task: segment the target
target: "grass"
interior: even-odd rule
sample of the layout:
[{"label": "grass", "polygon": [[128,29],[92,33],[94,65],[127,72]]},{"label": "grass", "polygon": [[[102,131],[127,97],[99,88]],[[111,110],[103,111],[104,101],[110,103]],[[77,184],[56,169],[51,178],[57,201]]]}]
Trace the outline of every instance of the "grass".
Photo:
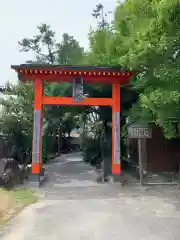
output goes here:
[{"label": "grass", "polygon": [[6,190],[0,188],[0,228],[2,228],[4,224],[5,224],[13,217],[17,214],[25,207],[30,204],[34,203],[38,201],[38,198],[36,194],[32,190],[28,189],[19,189],[11,190],[6,191]]}]

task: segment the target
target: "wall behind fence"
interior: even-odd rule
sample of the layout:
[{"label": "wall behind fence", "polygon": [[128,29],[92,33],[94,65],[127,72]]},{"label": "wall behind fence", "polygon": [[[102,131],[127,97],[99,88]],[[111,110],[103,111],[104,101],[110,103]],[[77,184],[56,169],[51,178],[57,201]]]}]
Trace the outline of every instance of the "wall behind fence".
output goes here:
[{"label": "wall behind fence", "polygon": [[163,132],[161,128],[154,125],[153,128],[152,138],[147,140],[147,161],[148,169],[149,171],[166,172],[171,172],[178,171],[180,162],[180,139],[175,139],[169,140],[164,138]]}]

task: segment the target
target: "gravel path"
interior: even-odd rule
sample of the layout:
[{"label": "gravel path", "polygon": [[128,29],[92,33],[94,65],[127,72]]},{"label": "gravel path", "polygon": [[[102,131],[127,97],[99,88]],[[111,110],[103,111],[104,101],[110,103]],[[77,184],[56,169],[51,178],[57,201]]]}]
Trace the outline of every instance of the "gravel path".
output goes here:
[{"label": "gravel path", "polygon": [[53,163],[47,166],[49,181],[41,190],[41,198],[40,202],[27,208],[14,220],[12,226],[1,240],[60,240],[118,240],[122,239],[129,240],[180,240],[180,210],[179,197],[177,193],[177,189],[172,187],[141,188],[138,186],[126,186],[123,188],[118,184],[97,184],[95,181],[95,175],[91,167],[82,162],[79,154],[63,156],[54,160]]}]

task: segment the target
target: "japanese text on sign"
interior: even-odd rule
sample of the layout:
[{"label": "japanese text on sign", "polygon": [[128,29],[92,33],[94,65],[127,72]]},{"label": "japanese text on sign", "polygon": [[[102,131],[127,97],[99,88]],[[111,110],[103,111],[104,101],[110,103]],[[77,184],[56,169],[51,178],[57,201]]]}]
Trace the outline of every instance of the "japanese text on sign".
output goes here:
[{"label": "japanese text on sign", "polygon": [[74,101],[78,102],[83,101],[84,97],[83,88],[83,78],[81,77],[75,77],[73,80],[73,101]]},{"label": "japanese text on sign", "polygon": [[129,137],[132,138],[151,138],[152,132],[151,134],[151,129],[149,127],[131,126],[130,128],[129,126],[128,133]]}]

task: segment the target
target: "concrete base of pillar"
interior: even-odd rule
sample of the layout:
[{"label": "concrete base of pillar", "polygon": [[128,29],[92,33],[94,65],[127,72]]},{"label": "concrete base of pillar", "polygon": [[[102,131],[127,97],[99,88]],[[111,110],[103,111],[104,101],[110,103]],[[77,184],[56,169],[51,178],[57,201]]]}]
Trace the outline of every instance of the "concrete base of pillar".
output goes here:
[{"label": "concrete base of pillar", "polygon": [[120,175],[112,174],[112,179],[113,177],[114,182],[120,182],[121,180],[121,176]]},{"label": "concrete base of pillar", "polygon": [[33,188],[34,187],[38,187],[39,189],[40,185],[40,181],[41,183],[40,178],[40,174],[31,174],[28,179],[29,179],[30,186],[31,184]]},{"label": "concrete base of pillar", "polygon": [[114,182],[117,182],[121,184],[123,188],[123,186],[127,183],[127,181],[124,177],[123,175],[117,175],[113,174],[112,177]]},{"label": "concrete base of pillar", "polygon": [[47,175],[46,174],[42,176],[39,175],[38,177],[37,174],[33,174],[28,178],[29,180],[30,187],[32,186],[34,188],[39,188],[43,186],[43,184],[45,184],[48,179]]},{"label": "concrete base of pillar", "polygon": [[28,177],[29,184],[33,187],[38,187],[38,188],[42,186],[42,185],[47,179],[47,175],[45,173],[45,169],[46,168],[42,167],[40,173],[38,174],[32,174],[29,176]]}]

